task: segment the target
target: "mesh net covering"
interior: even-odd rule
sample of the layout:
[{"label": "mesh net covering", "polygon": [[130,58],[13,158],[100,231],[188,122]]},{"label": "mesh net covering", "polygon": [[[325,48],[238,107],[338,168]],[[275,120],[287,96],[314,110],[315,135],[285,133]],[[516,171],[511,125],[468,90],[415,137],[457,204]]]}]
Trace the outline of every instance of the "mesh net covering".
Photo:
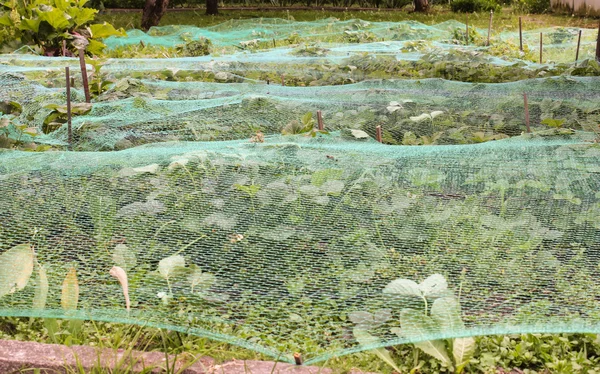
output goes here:
[{"label": "mesh net covering", "polygon": [[[102,320],[162,327],[239,345],[293,363],[292,352],[301,352],[307,365],[350,352],[403,343],[473,335],[536,332],[600,332],[600,289],[594,286],[600,270],[600,148],[596,142],[600,112],[600,87],[598,77],[561,76],[495,84],[453,82],[440,79],[392,80],[353,76],[356,84],[286,87],[245,78],[213,79],[218,73],[233,74],[230,65],[208,59],[141,60],[113,59],[102,68],[113,81],[95,100],[91,112],[73,117],[74,152],[62,151],[67,141],[65,124],[49,131],[48,116],[65,101],[62,69],[75,61],[22,55],[0,55],[0,102],[18,102],[20,110],[2,118],[40,130],[37,142],[54,146],[51,152],[0,151],[0,253],[0,315]],[[28,257],[27,243],[36,251],[32,278],[13,277],[25,272],[9,261],[18,252]],[[127,311],[121,284],[109,273],[115,264],[127,272],[131,311]],[[321,109],[327,132],[286,135],[314,125],[315,112]],[[522,92],[528,93],[531,134],[526,132]],[[384,145],[373,140],[376,126],[382,126]],[[71,93],[74,102],[83,102],[83,93],[76,89]],[[572,66],[575,70],[593,66],[591,61]],[[177,69],[200,74],[184,76]],[[317,74],[308,67],[303,74]]]},{"label": "mesh net covering", "polygon": [[[466,39],[466,24],[453,20],[433,25],[428,25],[415,21],[389,22],[370,22],[356,19],[343,21],[333,18],[318,21],[302,22],[281,19],[266,18],[254,20],[232,20],[212,27],[204,28],[178,25],[152,28],[148,33],[137,30],[130,30],[127,37],[112,37],[106,40],[107,47],[114,50],[142,43],[146,45],[172,47],[202,38],[206,38],[212,41],[217,50],[228,51],[227,47],[246,48],[251,51],[270,49],[274,45],[282,47],[303,43],[310,44],[318,43],[330,49],[328,55],[329,59],[339,59],[350,53],[362,52],[391,54],[400,59],[413,59],[432,50],[448,50],[460,47],[470,51],[484,54],[492,48],[483,47],[487,40],[487,30],[469,26],[469,45],[465,45]],[[535,52],[533,61],[538,61],[540,32],[544,34],[544,61],[565,62],[574,61],[579,28],[567,27],[556,27],[523,31],[523,44],[526,49]],[[595,51],[596,29],[582,29],[580,58],[592,57]],[[289,49],[281,48],[277,50],[259,54],[252,59],[258,61],[276,61],[285,63],[296,58]],[[519,46],[519,33],[514,31],[492,32],[491,37],[491,44],[510,44]],[[495,51],[496,63],[506,63],[506,53]]]}]

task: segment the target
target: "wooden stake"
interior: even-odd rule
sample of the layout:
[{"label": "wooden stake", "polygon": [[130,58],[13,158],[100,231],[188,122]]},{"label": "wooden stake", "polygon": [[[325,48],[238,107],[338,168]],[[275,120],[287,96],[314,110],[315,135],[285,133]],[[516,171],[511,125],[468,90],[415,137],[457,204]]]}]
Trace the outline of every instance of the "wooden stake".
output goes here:
[{"label": "wooden stake", "polygon": [[596,60],[600,62],[600,23],[599,21],[598,33],[596,49]]},{"label": "wooden stake", "polygon": [[295,364],[299,366],[302,365],[302,358],[300,353],[294,353],[293,358],[294,356]]},{"label": "wooden stake", "polygon": [[376,128],[376,140],[381,143],[382,143],[382,129],[380,125],[379,124]]},{"label": "wooden stake", "polygon": [[322,117],[322,113],[320,109],[319,111],[318,109],[317,114],[318,129],[322,131],[324,130],[324,126]]},{"label": "wooden stake", "polygon": [[65,67],[66,79],[66,95],[67,103],[68,135],[68,149],[71,150],[72,148],[72,124],[71,101],[71,95],[70,76],[70,72],[69,67]]},{"label": "wooden stake", "polygon": [[469,34],[468,17],[468,12],[466,15],[466,44],[468,47],[469,43],[469,36],[468,32]]},{"label": "wooden stake", "polygon": [[63,40],[62,43],[62,56],[65,57],[66,57],[66,40]]},{"label": "wooden stake", "polygon": [[282,86],[285,86],[285,79],[283,73],[281,76],[281,82]]},{"label": "wooden stake", "polygon": [[276,42],[274,38],[273,39],[273,48],[276,48]]},{"label": "wooden stake", "polygon": [[520,49],[521,53],[523,51],[523,47],[522,30],[522,20],[520,16],[519,19],[519,31]]},{"label": "wooden stake", "polygon": [[530,124],[530,120],[528,104],[528,98],[526,93],[523,93],[524,101],[525,121],[526,125],[527,133],[531,133]]},{"label": "wooden stake", "polygon": [[84,51],[83,49],[79,49],[79,56],[81,72],[82,76],[83,86],[85,97],[86,104],[87,103],[91,103],[91,99],[88,80],[86,64],[85,59]]},{"label": "wooden stake", "polygon": [[579,53],[580,47],[581,38],[582,34],[582,30],[579,30],[578,35],[577,47],[576,51],[576,55],[575,62],[579,61],[578,60]]},{"label": "wooden stake", "polygon": [[490,41],[491,33],[493,18],[493,11],[490,11],[490,16],[488,28],[487,45],[488,46],[490,45]]},{"label": "wooden stake", "polygon": [[543,35],[540,31],[540,64],[544,63],[543,62]]}]

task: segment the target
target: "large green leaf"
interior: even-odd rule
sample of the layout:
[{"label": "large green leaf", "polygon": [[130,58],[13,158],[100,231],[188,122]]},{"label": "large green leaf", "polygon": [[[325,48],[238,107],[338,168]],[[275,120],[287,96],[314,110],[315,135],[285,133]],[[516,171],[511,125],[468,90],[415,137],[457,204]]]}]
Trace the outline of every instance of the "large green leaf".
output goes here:
[{"label": "large green leaf", "polygon": [[5,26],[11,26],[13,25],[12,21],[8,12],[4,12],[0,13],[0,25]]},{"label": "large green leaf", "polygon": [[76,26],[80,26],[85,24],[94,20],[95,16],[98,11],[96,9],[88,8],[72,8],[68,13],[72,16]]},{"label": "large green leaf", "polygon": [[92,38],[97,39],[106,38],[112,36],[127,36],[123,29],[116,30],[111,24],[105,22],[101,24],[94,24],[89,26],[89,30]]},{"label": "large green leaf", "polygon": [[[355,338],[360,345],[367,347],[379,344],[381,339],[371,335],[366,331],[361,329],[355,328],[353,332]],[[386,349],[382,348],[377,348],[375,349],[371,349],[370,351],[377,355],[380,358],[387,364],[399,373],[402,371],[397,367],[390,354]]]},{"label": "large green leaf", "polygon": [[31,31],[37,33],[39,32],[39,29],[41,21],[39,18],[29,19],[21,19],[21,23],[18,28],[24,31]]},{"label": "large green leaf", "polygon": [[452,332],[464,329],[464,324],[461,318],[459,301],[454,297],[444,297],[435,300],[431,308],[431,317],[442,330]]},{"label": "large green leaf", "polygon": [[86,49],[87,51],[88,52],[95,56],[101,55],[106,46],[105,44],[96,40],[89,40],[89,43]]},{"label": "large green leaf", "polygon": [[384,293],[399,295],[414,296],[422,297],[422,294],[417,283],[411,280],[407,279],[396,279],[388,284],[384,289],[383,292]]},{"label": "large green leaf", "polygon": [[42,21],[45,21],[56,30],[62,30],[67,29],[70,25],[70,23],[65,12],[61,10],[56,8],[52,8],[52,10],[46,11],[38,10],[39,19]]},{"label": "large green leaf", "polygon": [[0,255],[0,297],[13,293],[24,288],[28,283],[33,271],[34,259],[34,254],[33,250],[29,244],[21,244],[12,248]]},{"label": "large green leaf", "polygon": [[160,274],[163,278],[167,280],[173,276],[177,271],[185,267],[185,260],[183,256],[179,255],[175,255],[163,259],[159,262],[158,266],[158,270]]},{"label": "large green leaf", "polygon": [[453,352],[454,360],[456,368],[456,373],[460,374],[473,356],[475,352],[476,346],[475,338],[470,337],[465,338],[460,338],[454,339],[453,344]]},{"label": "large green leaf", "polygon": [[428,340],[438,335],[441,331],[433,319],[419,311],[410,309],[404,309],[401,313],[402,334],[407,338],[418,342],[413,345],[426,353],[439,360],[446,366],[452,366],[452,362],[448,354],[444,340]]},{"label": "large green leaf", "polygon": [[448,287],[446,280],[441,274],[433,274],[427,278],[419,284],[419,288],[424,296],[429,297],[438,297],[442,295],[446,291]]},{"label": "large green leaf", "polygon": [[444,277],[439,274],[433,274],[419,284],[409,279],[397,279],[391,282],[384,288],[383,292],[391,294],[410,296],[427,297],[441,297],[447,289],[447,283]]}]

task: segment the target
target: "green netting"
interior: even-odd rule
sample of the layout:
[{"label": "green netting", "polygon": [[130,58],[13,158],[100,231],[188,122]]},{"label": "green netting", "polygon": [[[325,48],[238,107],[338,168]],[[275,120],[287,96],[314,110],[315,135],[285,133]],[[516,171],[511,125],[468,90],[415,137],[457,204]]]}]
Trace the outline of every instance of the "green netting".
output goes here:
[{"label": "green netting", "polygon": [[[557,120],[557,125],[577,130],[596,131],[600,116],[600,88],[597,78],[558,77],[501,84],[474,84],[431,79],[424,80],[368,81],[350,85],[311,87],[283,87],[279,85],[190,82],[170,82],[124,78],[97,99],[90,113],[73,118],[74,146],[76,150],[106,150],[123,149],[142,144],[166,141],[193,141],[250,139],[259,131],[267,135],[279,134],[308,113],[312,115],[311,121],[316,120],[316,111],[321,110],[326,131],[362,130],[374,137],[376,126],[382,126],[384,143],[411,145],[471,144],[519,135],[526,130],[523,93],[528,93],[531,129],[538,130],[548,129]],[[23,103],[23,109],[16,121],[44,130],[52,110],[51,104],[62,105],[65,101],[64,88],[48,88],[18,76],[6,74],[0,77],[5,89],[0,89],[0,100]],[[67,125],[62,125],[58,130],[37,137],[38,142],[59,145],[67,145]],[[83,101],[83,93],[78,90],[73,93],[76,100]]]},{"label": "green netting", "polygon": [[[544,77],[539,67],[517,64],[539,78],[498,84],[457,82],[438,79],[401,80],[377,79],[366,73],[378,60],[377,53],[352,56],[324,66],[342,80],[331,86],[320,57],[261,60],[270,51],[180,59],[110,59],[90,81],[105,88],[94,97],[91,112],[73,117],[73,151],[66,151],[67,128],[57,106],[65,104],[64,65],[77,66],[74,60],[21,55],[0,55],[0,121],[1,141],[52,145],[49,152],[0,151],[0,315],[90,319],[163,327],[233,343],[293,363],[292,352],[300,352],[309,364],[351,352],[402,343],[474,335],[537,332],[600,332],[600,289],[595,285],[600,269],[600,148],[597,142],[600,119],[600,78],[571,76],[593,74],[598,65],[589,60],[562,68],[560,77]],[[289,73],[314,77],[313,87],[287,87],[259,75]],[[121,285],[110,272],[117,265],[126,271],[131,308],[128,312]],[[526,133],[523,93],[527,93],[531,133]],[[71,97],[76,104],[84,101],[78,78]],[[326,132],[311,131],[320,109]],[[488,67],[463,53],[443,55]],[[374,140],[377,125],[383,128],[383,145]],[[232,24],[209,29],[226,34]],[[291,23],[273,20],[271,30]],[[75,275],[79,286],[78,301],[73,295]],[[512,64],[493,72],[514,72]],[[430,54],[433,65],[445,62]],[[355,44],[366,51],[374,45]]]},{"label": "green netting", "polygon": [[[0,186],[11,193],[1,200],[0,241],[3,251],[26,241],[34,245],[37,259],[47,270],[50,289],[45,311],[32,309],[36,280],[19,292],[2,297],[0,314],[95,319],[161,326],[231,342],[291,361],[290,353],[298,351],[314,363],[334,355],[373,347],[357,344],[352,333],[355,322],[366,323],[370,333],[382,339],[374,345],[385,345],[445,337],[517,332],[600,332],[597,286],[600,200],[598,179],[600,149],[584,135],[572,137],[533,136],[469,146],[401,147],[318,138],[270,139],[261,144],[242,141],[155,145],[108,153],[51,153],[1,152]],[[384,287],[398,277],[419,282],[436,272],[446,277],[451,294],[459,294],[465,326],[396,336],[402,309],[423,307],[421,299],[383,294]],[[76,267],[81,288],[78,312],[60,311],[61,283],[70,267]],[[158,274],[159,261],[173,255],[182,255],[191,274],[173,277],[169,283]],[[127,314],[119,284],[108,273],[115,263],[127,269],[133,311]],[[378,323],[358,312],[378,312],[388,316]]]},{"label": "green netting", "polygon": [[[239,49],[259,54],[249,59],[258,61],[285,63],[297,59],[298,53],[294,54],[289,45],[316,44],[327,50],[327,60],[338,60],[350,53],[366,52],[371,53],[382,53],[394,56],[399,60],[414,59],[433,51],[442,52],[458,48],[480,54],[489,55],[494,63],[503,64],[525,58],[528,63],[539,62],[539,34],[544,33],[544,62],[574,62],[579,28],[559,27],[523,31],[523,46],[530,54],[522,54],[506,49],[507,45],[519,47],[519,31],[494,30],[490,39],[491,47],[485,47],[488,30],[470,27],[469,45],[465,45],[466,24],[452,20],[429,26],[416,21],[388,22],[370,22],[356,19],[343,21],[334,18],[308,22],[299,22],[280,19],[265,18],[254,20],[233,20],[208,28],[178,25],[152,28],[148,33],[137,30],[130,30],[127,37],[111,37],[106,40],[107,46],[113,51],[141,44],[171,48],[204,38],[210,39],[219,53],[230,55],[231,59],[241,58],[248,59],[247,53],[241,54]],[[579,59],[593,58],[597,29],[583,29]],[[268,52],[274,46],[279,48]]]}]

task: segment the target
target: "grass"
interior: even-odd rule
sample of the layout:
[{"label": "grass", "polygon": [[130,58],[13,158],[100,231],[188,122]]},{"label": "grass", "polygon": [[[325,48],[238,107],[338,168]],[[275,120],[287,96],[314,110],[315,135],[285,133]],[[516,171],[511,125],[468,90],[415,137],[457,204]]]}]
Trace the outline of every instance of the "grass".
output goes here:
[{"label": "grass", "polygon": [[[0,317],[0,339],[5,339],[53,344],[94,346],[100,349],[125,349],[127,353],[133,350],[142,351],[160,351],[192,363],[201,357],[208,356],[213,358],[217,364],[232,360],[272,360],[272,358],[264,356],[259,353],[225,343],[218,342],[192,335],[140,326],[88,321],[83,322],[76,331],[69,328],[69,321],[58,321],[63,329],[52,335],[46,327],[47,320],[35,318]],[[373,355],[364,352],[348,356],[333,358],[323,363],[322,366],[334,368],[334,373],[345,373],[357,368],[367,371],[382,372],[388,372],[387,368],[381,361],[374,359]],[[114,373],[127,373],[130,364],[122,362]],[[70,368],[67,373],[84,373],[78,368]],[[102,373],[101,367],[97,367],[93,372]]]},{"label": "grass", "polygon": [[[242,360],[269,360],[256,352],[190,335],[144,327],[110,323],[84,322],[79,332],[62,331],[53,337],[49,336],[43,319],[4,317],[0,319],[0,339],[9,339],[50,343],[56,342],[92,346],[102,349],[125,349],[124,358],[134,350],[145,351],[162,351],[174,356],[190,365],[203,356],[211,356],[217,364],[233,359]],[[477,337],[477,353],[465,373],[501,373],[516,372],[539,373],[597,373],[597,368],[600,364],[600,343],[598,337],[592,334],[525,334],[519,335]],[[322,363],[323,367],[331,368],[334,374],[342,374],[351,372],[357,369],[370,372],[389,374],[393,371],[371,352],[361,352],[355,354],[334,358]],[[416,372],[429,373],[448,372],[437,365],[434,360],[409,345],[402,345],[389,350],[400,368],[406,373],[417,366]],[[65,368],[65,372],[69,374],[89,373],[100,374],[109,372],[99,364],[86,372],[83,367]],[[122,359],[110,373],[115,374],[129,374],[134,363]],[[36,373],[38,369],[24,369],[21,373]],[[179,373],[170,366],[163,373]],[[511,371],[516,368],[524,371]]]},{"label": "grass", "polygon": [[[206,16],[203,10],[195,10],[172,12],[168,12],[161,21],[160,26],[173,25],[191,25],[199,27],[208,27],[231,20],[255,19],[260,18],[279,18],[300,21],[310,21],[326,19],[332,17],[342,20],[359,19],[370,21],[379,21],[396,22],[412,20],[431,25],[450,20],[465,20],[465,14],[451,12],[447,7],[436,6],[428,13],[415,13],[407,11],[327,11],[288,10],[235,11],[231,10],[223,11],[217,16]],[[518,19],[522,16],[523,28],[527,30],[556,26],[569,27],[596,28],[598,24],[597,19],[586,17],[574,17],[563,14],[538,14],[534,15],[520,14],[506,7],[502,12],[494,15],[494,32],[518,30]],[[141,21],[141,11],[135,12],[133,18],[131,12],[114,12],[106,11],[98,17],[99,21],[107,21],[118,27],[128,29],[139,28]],[[489,13],[474,13],[469,15],[469,24],[486,29],[489,21]]]}]

